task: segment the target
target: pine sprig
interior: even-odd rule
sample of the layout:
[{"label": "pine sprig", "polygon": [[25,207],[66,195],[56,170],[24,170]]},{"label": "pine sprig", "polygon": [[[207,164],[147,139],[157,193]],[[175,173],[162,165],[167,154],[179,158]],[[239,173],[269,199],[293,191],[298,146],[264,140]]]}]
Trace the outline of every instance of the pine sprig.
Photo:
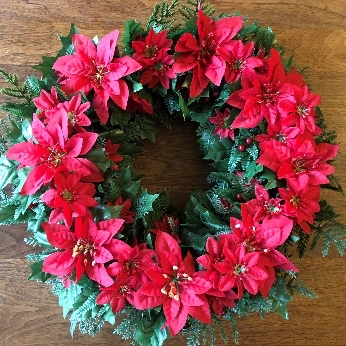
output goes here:
[{"label": "pine sprig", "polygon": [[211,16],[215,11],[212,5],[204,0],[188,0],[186,1],[187,5],[182,5],[180,9],[179,8],[179,12],[182,18],[185,22],[188,22],[197,18],[197,13],[199,9],[203,10],[203,11],[207,16]]},{"label": "pine sprig", "polygon": [[20,99],[25,99],[28,103],[32,102],[30,97],[27,93],[27,88],[26,90],[25,86],[20,86],[18,76],[15,74],[11,74],[0,68],[0,73],[4,78],[6,83],[7,83],[13,86],[9,87],[0,89],[0,93],[4,95]]},{"label": "pine sprig", "polygon": [[156,32],[163,31],[161,30],[175,31],[177,28],[177,26],[174,27],[173,24],[176,20],[175,16],[178,11],[177,8],[179,4],[179,0],[172,0],[170,5],[167,0],[164,0],[163,2],[155,5],[153,12],[149,18],[146,24],[146,30],[148,33],[151,28]]}]

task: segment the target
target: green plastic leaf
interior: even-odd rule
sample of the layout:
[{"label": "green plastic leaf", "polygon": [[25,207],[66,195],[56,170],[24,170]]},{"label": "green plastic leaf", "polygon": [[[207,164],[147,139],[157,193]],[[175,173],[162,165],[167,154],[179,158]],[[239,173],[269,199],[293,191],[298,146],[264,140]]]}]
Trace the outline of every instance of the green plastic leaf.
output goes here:
[{"label": "green plastic leaf", "polygon": [[42,259],[41,261],[34,263],[30,264],[29,267],[30,268],[32,272],[28,279],[29,280],[34,280],[42,282],[46,282],[51,276],[51,274],[46,273],[42,271],[43,261]]},{"label": "green plastic leaf", "polygon": [[62,47],[58,53],[57,57],[61,57],[61,56],[73,54],[74,50],[74,46],[72,43],[72,39],[73,35],[78,33],[78,31],[76,27],[72,24],[71,23],[69,34],[66,36],[60,36],[59,34],[59,37],[62,43]]},{"label": "green plastic leaf", "polygon": [[9,184],[12,183],[13,179],[17,176],[17,165],[14,161],[10,160],[8,160],[3,154],[0,158],[0,190],[2,189]]},{"label": "green plastic leaf", "polygon": [[272,288],[270,293],[270,297],[272,301],[272,310],[284,318],[287,319],[289,318],[287,308],[287,303],[291,301],[293,298],[291,294],[288,291],[286,287],[286,281],[282,279],[277,279],[276,283],[275,284]]}]

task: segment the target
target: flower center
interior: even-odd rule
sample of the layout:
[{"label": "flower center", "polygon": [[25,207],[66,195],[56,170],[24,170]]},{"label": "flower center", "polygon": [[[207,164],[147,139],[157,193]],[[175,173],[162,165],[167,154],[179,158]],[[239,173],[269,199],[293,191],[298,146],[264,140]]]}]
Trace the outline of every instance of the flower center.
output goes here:
[{"label": "flower center", "polygon": [[124,270],[125,270],[127,275],[133,275],[134,271],[135,273],[138,267],[139,267],[138,262],[139,261],[127,261],[124,266]]},{"label": "flower center", "polygon": [[62,192],[62,194],[61,195],[64,200],[69,201],[73,199],[73,193],[70,191],[66,189]]},{"label": "flower center", "polygon": [[155,56],[157,52],[158,49],[157,46],[150,45],[146,45],[145,50],[145,54],[146,58],[151,58]]},{"label": "flower center", "polygon": [[105,68],[107,67],[102,64],[98,64],[95,62],[93,62],[94,66],[89,76],[89,78],[93,80],[96,85],[100,87],[102,85],[102,81],[105,75],[110,72]]},{"label": "flower center", "polygon": [[281,211],[281,207],[280,203],[272,200],[268,201],[270,202],[266,201],[264,204],[264,207],[267,212],[268,213],[272,214],[276,214],[280,212]]},{"label": "flower center", "polygon": [[299,106],[298,105],[297,112],[304,120],[306,118],[310,110],[310,108],[306,108],[304,104]]},{"label": "flower center", "polygon": [[247,267],[246,269],[245,265],[243,265],[237,264],[234,268],[233,274],[236,276],[238,276],[246,272],[247,271]]},{"label": "flower center", "polygon": [[201,42],[201,51],[198,58],[202,63],[203,64],[207,64],[210,60],[213,55],[215,55],[217,46],[217,44],[214,38],[214,34],[213,33],[209,33],[207,37],[204,41]]},{"label": "flower center", "polygon": [[[82,255],[86,256],[89,254],[90,256],[94,256],[96,252],[93,245],[92,245],[88,243],[83,239],[78,239],[77,243],[73,248],[73,252],[72,257],[76,257],[80,255]],[[84,260],[84,264],[86,264],[88,260],[85,258]],[[92,265],[94,265],[96,261],[92,261]]]},{"label": "flower center", "polygon": [[300,202],[300,198],[296,196],[292,196],[290,200],[290,202],[293,206],[297,208],[299,206]]},{"label": "flower center", "polygon": [[65,154],[63,153],[56,152],[55,153],[54,148],[50,148],[51,153],[49,155],[47,159],[47,164],[50,166],[55,168],[56,167],[60,165],[63,158]]},{"label": "flower center", "polygon": [[244,68],[245,66],[245,61],[241,60],[243,59],[238,59],[236,60],[235,60],[231,66],[231,69],[238,70],[240,70]]},{"label": "flower center", "polygon": [[271,84],[267,83],[264,83],[262,87],[262,94],[257,95],[258,99],[259,97],[258,103],[263,104],[264,104],[269,107],[270,106],[276,103],[277,103],[279,92],[275,91],[273,86]]},{"label": "flower center", "polygon": [[75,124],[77,120],[74,112],[70,111],[67,113],[68,121],[73,125]]},{"label": "flower center", "polygon": [[307,164],[306,160],[305,160],[301,158],[297,158],[292,161],[293,168],[296,174],[302,172],[306,170],[306,166]]}]

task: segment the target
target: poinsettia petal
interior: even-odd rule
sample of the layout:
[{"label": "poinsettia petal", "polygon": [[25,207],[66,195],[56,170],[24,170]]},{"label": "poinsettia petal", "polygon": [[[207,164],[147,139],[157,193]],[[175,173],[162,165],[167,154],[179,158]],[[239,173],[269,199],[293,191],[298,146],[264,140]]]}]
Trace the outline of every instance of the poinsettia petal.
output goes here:
[{"label": "poinsettia petal", "polygon": [[95,263],[93,266],[89,261],[85,267],[85,270],[88,276],[93,280],[106,287],[108,287],[112,285],[114,281],[113,280],[107,272],[103,264]]},{"label": "poinsettia petal", "polygon": [[156,238],[155,247],[155,252],[158,264],[161,264],[162,258],[161,254],[165,251],[166,252],[173,254],[179,261],[180,263],[182,260],[182,256],[180,247],[176,240],[170,235],[169,234],[165,232],[159,231]]},{"label": "poinsettia petal", "polygon": [[98,57],[103,64],[107,65],[112,61],[114,57],[117,39],[119,34],[119,30],[113,30],[115,31],[111,32],[102,38],[99,42],[97,46],[97,53]]},{"label": "poinsettia petal", "polygon": [[188,315],[188,310],[182,305],[181,304],[180,309],[175,319],[169,323],[168,324],[169,329],[172,336],[178,334],[185,325]]},{"label": "poinsettia petal", "polygon": [[58,252],[51,254],[44,259],[42,270],[44,272],[60,276],[72,273],[73,268],[73,264],[69,267],[63,266],[58,266],[57,264],[58,260],[62,253],[61,252]]},{"label": "poinsettia petal", "polygon": [[174,320],[179,312],[181,304],[180,300],[170,299],[166,299],[163,303],[163,311],[165,315],[167,322],[168,323],[169,323]]},{"label": "poinsettia petal", "polygon": [[106,290],[105,291],[101,291],[97,298],[96,299],[96,303],[100,305],[102,305],[106,304],[110,302],[115,292]]}]

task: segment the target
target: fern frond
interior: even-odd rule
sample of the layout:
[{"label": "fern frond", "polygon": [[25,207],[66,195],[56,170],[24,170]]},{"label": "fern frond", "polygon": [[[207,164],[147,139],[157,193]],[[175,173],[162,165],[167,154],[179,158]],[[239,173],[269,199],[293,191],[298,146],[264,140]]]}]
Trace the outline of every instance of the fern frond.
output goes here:
[{"label": "fern frond", "polygon": [[304,256],[305,252],[307,249],[310,239],[310,235],[306,233],[300,228],[299,228],[297,232],[299,238],[297,242],[297,252],[300,259]]},{"label": "fern frond", "polygon": [[180,10],[179,8],[179,12],[183,20],[186,22],[197,19],[197,13],[199,9],[203,10],[203,11],[207,16],[211,16],[215,11],[211,4],[207,2],[205,1],[207,0],[187,0],[187,5],[182,5]]},{"label": "fern frond", "polygon": [[174,31],[178,28],[172,26],[175,21],[175,14],[179,11],[176,9],[179,4],[179,0],[172,0],[171,4],[168,3],[167,0],[164,0],[163,2],[155,5],[152,15],[149,18],[146,25],[146,31],[149,32],[150,28],[157,32],[164,30],[170,31]]}]

